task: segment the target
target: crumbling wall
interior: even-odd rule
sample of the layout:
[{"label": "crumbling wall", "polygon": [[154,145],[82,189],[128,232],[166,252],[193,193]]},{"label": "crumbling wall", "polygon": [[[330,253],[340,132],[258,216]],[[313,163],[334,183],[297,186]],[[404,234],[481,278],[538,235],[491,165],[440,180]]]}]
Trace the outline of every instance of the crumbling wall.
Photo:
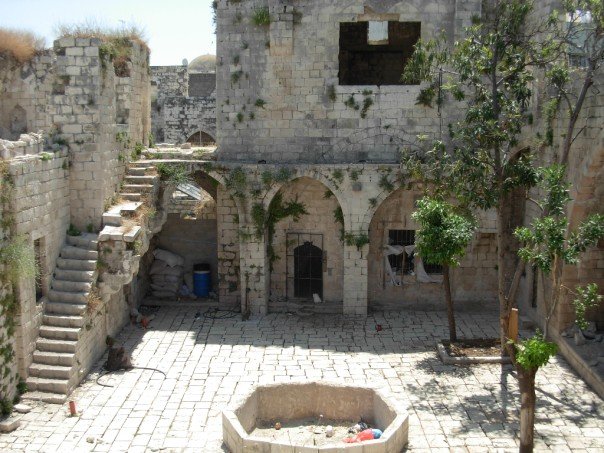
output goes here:
[{"label": "crumbling wall", "polygon": [[217,188],[216,206],[217,226],[218,235],[217,239],[218,245],[218,293],[221,302],[228,306],[239,307],[241,294],[240,271],[240,256],[239,225],[240,221],[238,208],[227,190],[221,184]]},{"label": "crumbling wall", "polygon": [[[257,0],[238,3],[219,0],[217,4],[217,121],[219,149],[219,159],[252,162],[263,160],[270,162],[312,162],[316,163],[372,161],[390,162],[398,161],[400,147],[414,141],[419,134],[434,136],[439,129],[438,109],[415,105],[420,85],[343,85],[339,84],[340,24],[344,22],[381,21],[421,22],[421,38],[430,39],[442,30],[453,40],[456,30],[470,23],[470,9],[475,13],[480,13],[480,1],[471,1],[472,8],[460,8],[455,2],[423,1],[374,1],[369,4],[362,0],[322,2],[267,1]],[[270,25],[257,25],[253,23],[254,12],[266,5],[270,10]],[[451,120],[444,118],[443,125]]]},{"label": "crumbling wall", "polygon": [[0,64],[0,139],[15,141],[22,134],[48,129],[51,124],[45,107],[51,102],[50,96],[62,86],[62,80],[56,77],[52,68],[52,51],[47,50],[26,63],[19,64],[6,57]]}]

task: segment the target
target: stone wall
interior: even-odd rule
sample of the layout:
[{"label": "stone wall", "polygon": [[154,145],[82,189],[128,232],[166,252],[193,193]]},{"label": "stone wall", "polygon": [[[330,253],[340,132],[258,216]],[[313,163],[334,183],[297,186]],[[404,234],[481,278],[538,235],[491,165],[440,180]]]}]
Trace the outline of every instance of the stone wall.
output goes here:
[{"label": "stone wall", "polygon": [[[411,273],[398,272],[396,279],[402,278],[402,285],[396,286],[387,273],[383,254],[384,246],[389,243],[389,230],[417,231],[418,226],[411,216],[415,208],[415,203],[423,194],[419,191],[400,189],[391,194],[380,206],[374,215],[370,225],[369,234],[370,243],[368,259],[369,264],[368,283],[368,302],[371,307],[379,309],[427,309],[442,308],[444,303],[442,272],[429,273],[432,282],[421,282],[418,278],[416,269]],[[496,269],[496,236],[489,222],[481,221],[479,230],[461,262],[459,267],[451,269],[451,285],[456,308],[467,309],[480,305],[490,305],[496,307],[497,274]]]},{"label": "stone wall", "polygon": [[[70,221],[69,212],[69,179],[68,152],[64,150],[50,155],[47,160],[37,155],[29,155],[12,160],[8,168],[14,186],[11,205],[14,219],[14,233],[18,236],[26,237],[33,249],[36,241],[39,249],[39,276],[42,296],[48,292],[57,259],[62,248]],[[17,286],[20,309],[17,324],[16,340],[18,345],[17,356],[19,372],[24,376],[31,361],[44,311],[45,298],[36,293],[36,283],[32,280],[22,280]]]},{"label": "stone wall", "polygon": [[50,96],[61,90],[63,85],[63,79],[57,76],[52,67],[52,51],[48,50],[22,65],[18,64],[9,59],[4,59],[0,65],[0,139],[18,141],[20,134],[47,129],[51,126],[46,108],[50,101]]},{"label": "stone wall", "polygon": [[185,143],[194,133],[201,131],[216,139],[216,121],[215,74],[188,74],[186,66],[157,66],[151,68],[153,93],[152,114],[153,134],[156,142],[177,143]]},{"label": "stone wall", "polygon": [[[451,41],[461,27],[470,23],[470,13],[480,13],[481,2],[397,1],[378,0],[370,3],[361,0],[324,2],[264,1],[258,0],[236,3],[219,0],[217,14],[217,115],[219,159],[253,162],[263,160],[270,162],[311,162],[315,163],[373,161],[396,162],[401,145],[414,143],[418,134],[433,136],[439,131],[438,110],[415,105],[420,85],[343,85],[339,83],[339,29],[342,22],[382,21],[421,22],[421,37],[427,39],[444,29]],[[271,17],[271,25],[255,26],[252,21],[253,11],[268,4]]]}]

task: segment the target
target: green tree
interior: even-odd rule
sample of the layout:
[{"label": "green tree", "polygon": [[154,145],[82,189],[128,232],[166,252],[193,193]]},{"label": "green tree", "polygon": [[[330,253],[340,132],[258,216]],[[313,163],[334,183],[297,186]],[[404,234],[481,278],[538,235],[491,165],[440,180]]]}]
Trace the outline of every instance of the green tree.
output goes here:
[{"label": "green tree", "polygon": [[[533,264],[546,275],[551,275],[551,297],[544,298],[546,310],[544,329],[544,337],[548,339],[549,324],[559,302],[561,298],[563,288],[561,278],[562,269],[563,265],[577,265],[580,255],[590,247],[594,246],[600,238],[604,237],[604,214],[594,214],[589,216],[574,230],[570,230],[569,221],[566,215],[566,205],[570,201],[569,184],[564,181],[566,169],[558,164],[539,170],[540,179],[539,184],[546,195],[542,201],[536,202],[544,214],[533,221],[529,227],[523,227],[516,229],[515,234],[524,246],[518,251],[519,257],[525,262]],[[593,286],[591,291],[579,289],[578,301],[593,300]],[[582,306],[579,302],[576,306]]]},{"label": "green tree", "polygon": [[[542,19],[531,18],[533,7],[532,1],[510,0],[494,0],[486,3],[487,9],[466,31],[466,37],[450,48],[443,38],[418,42],[415,53],[406,67],[403,79],[425,81],[417,100],[419,104],[443,108],[451,98],[460,118],[448,125],[449,139],[438,138],[428,152],[416,151],[403,153],[403,161],[426,181],[436,185],[442,193],[456,197],[460,203],[476,209],[495,209],[497,216],[497,264],[501,346],[505,345],[511,310],[515,305],[515,298],[525,264],[520,259],[513,270],[514,252],[507,247],[513,237],[509,215],[514,209],[511,193],[519,189],[527,189],[536,184],[538,177],[533,161],[535,157],[518,146],[523,127],[534,123],[529,109],[537,74],[541,75],[548,90],[544,109],[545,133],[537,135],[540,145],[554,145],[554,130],[563,131],[559,162],[565,165],[577,134],[576,129],[589,90],[604,61],[603,12],[602,0],[564,0],[562,15],[557,11]],[[579,47],[587,62],[587,68],[572,67],[568,62]]]},{"label": "green tree", "polygon": [[449,337],[451,342],[457,341],[456,328],[450,278],[450,267],[455,267],[459,265],[459,261],[464,255],[467,247],[472,239],[475,229],[475,223],[473,218],[466,214],[462,214],[452,205],[438,198],[431,198],[426,196],[417,202],[417,210],[413,213],[412,217],[420,226],[416,234],[416,250],[426,263],[443,265],[443,279],[445,298],[447,308],[449,329]]},{"label": "green tree", "polygon": [[466,37],[457,43],[451,51],[441,39],[425,43],[420,41],[403,77],[410,80],[420,78],[429,84],[419,92],[418,103],[443,105],[449,96],[463,105],[459,109],[460,119],[449,125],[449,141],[436,141],[429,153],[406,155],[407,163],[417,170],[426,178],[470,208],[495,209],[497,216],[497,255],[498,295],[500,314],[501,346],[504,348],[512,302],[507,286],[511,275],[506,254],[506,244],[509,237],[508,214],[512,210],[510,194],[515,188],[531,186],[536,181],[533,168],[528,157],[517,152],[516,148],[523,126],[529,122],[526,111],[533,94],[530,87],[534,80],[533,65],[553,57],[556,49],[551,43],[537,44],[534,37],[545,30],[550,22],[529,28],[528,19],[533,3],[519,0],[493,1],[492,10],[485,12],[482,20],[477,19],[466,31]]}]

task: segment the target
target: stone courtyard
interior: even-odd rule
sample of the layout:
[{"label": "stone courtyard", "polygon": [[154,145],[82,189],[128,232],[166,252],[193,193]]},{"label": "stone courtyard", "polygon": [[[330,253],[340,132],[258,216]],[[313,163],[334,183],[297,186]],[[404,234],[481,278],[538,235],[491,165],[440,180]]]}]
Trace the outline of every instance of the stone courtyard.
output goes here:
[{"label": "stone courtyard", "polygon": [[[443,365],[437,357],[434,343],[447,335],[446,318],[443,312],[427,311],[384,312],[356,318],[333,315],[302,317],[285,314],[273,314],[242,321],[240,316],[228,317],[230,312],[221,312],[214,318],[204,316],[198,305],[161,307],[147,330],[127,325],[115,339],[132,353],[134,366],[156,368],[166,373],[140,369],[101,376],[105,357],[98,361],[91,374],[69,398],[75,402],[80,415],[70,418],[66,405],[33,403],[33,411],[22,416],[19,430],[0,436],[0,451],[109,451],[113,452],[176,451],[217,452],[226,451],[222,444],[221,411],[256,384],[319,379],[385,387],[407,404],[410,418],[408,451],[471,451],[517,451],[519,394],[512,366],[482,365],[463,367]],[[598,396],[584,384],[561,357],[557,356],[537,376],[536,451],[604,452],[604,409]],[[459,312],[458,325],[461,338],[497,336],[497,317],[494,312]],[[376,332],[377,323],[384,328]]]}]

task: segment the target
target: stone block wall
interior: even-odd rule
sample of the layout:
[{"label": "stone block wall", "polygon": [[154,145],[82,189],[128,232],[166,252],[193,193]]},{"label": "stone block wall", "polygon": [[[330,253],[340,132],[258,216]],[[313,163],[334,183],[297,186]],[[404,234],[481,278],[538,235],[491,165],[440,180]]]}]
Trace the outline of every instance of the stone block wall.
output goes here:
[{"label": "stone block wall", "polygon": [[[55,264],[65,240],[66,232],[70,223],[69,194],[69,172],[67,151],[61,151],[54,154],[48,161],[37,155],[30,155],[14,159],[9,164],[8,170],[14,185],[11,206],[14,223],[14,235],[26,237],[33,250],[36,240],[39,248],[39,277],[43,296],[49,290]],[[16,333],[18,369],[23,376],[31,362],[36,340],[41,323],[46,299],[37,297],[35,280],[22,280],[17,286],[20,306]]]},{"label": "stone block wall", "polygon": [[54,91],[62,89],[63,79],[57,77],[52,68],[52,52],[48,50],[22,65],[18,64],[9,59],[5,59],[0,66],[0,139],[16,141],[21,134],[47,129],[51,126],[46,108]]},{"label": "stone block wall", "polygon": [[[237,3],[219,0],[217,14],[217,97],[218,155],[221,160],[284,162],[313,162],[318,163],[371,161],[396,162],[401,145],[415,142],[417,134],[435,135],[439,127],[438,110],[415,105],[420,85],[346,86],[339,84],[339,23],[374,20],[384,21],[421,22],[421,37],[428,40],[443,29],[452,40],[458,28],[470,23],[470,11],[480,13],[480,2],[473,1],[471,9],[457,2],[421,1],[373,1],[368,7],[364,1],[301,2],[269,0],[259,0]],[[254,11],[267,5],[271,16],[271,25],[255,26],[252,20]],[[364,103],[369,106],[363,114]]]},{"label": "stone block wall", "polygon": [[[157,143],[161,142],[178,144],[186,142],[194,133],[201,131],[216,139],[216,107],[215,86],[210,86],[215,80],[215,74],[188,74],[186,66],[157,66],[151,68],[152,76],[153,101],[151,110],[152,114],[153,134]],[[191,82],[193,91],[188,90]]]}]

